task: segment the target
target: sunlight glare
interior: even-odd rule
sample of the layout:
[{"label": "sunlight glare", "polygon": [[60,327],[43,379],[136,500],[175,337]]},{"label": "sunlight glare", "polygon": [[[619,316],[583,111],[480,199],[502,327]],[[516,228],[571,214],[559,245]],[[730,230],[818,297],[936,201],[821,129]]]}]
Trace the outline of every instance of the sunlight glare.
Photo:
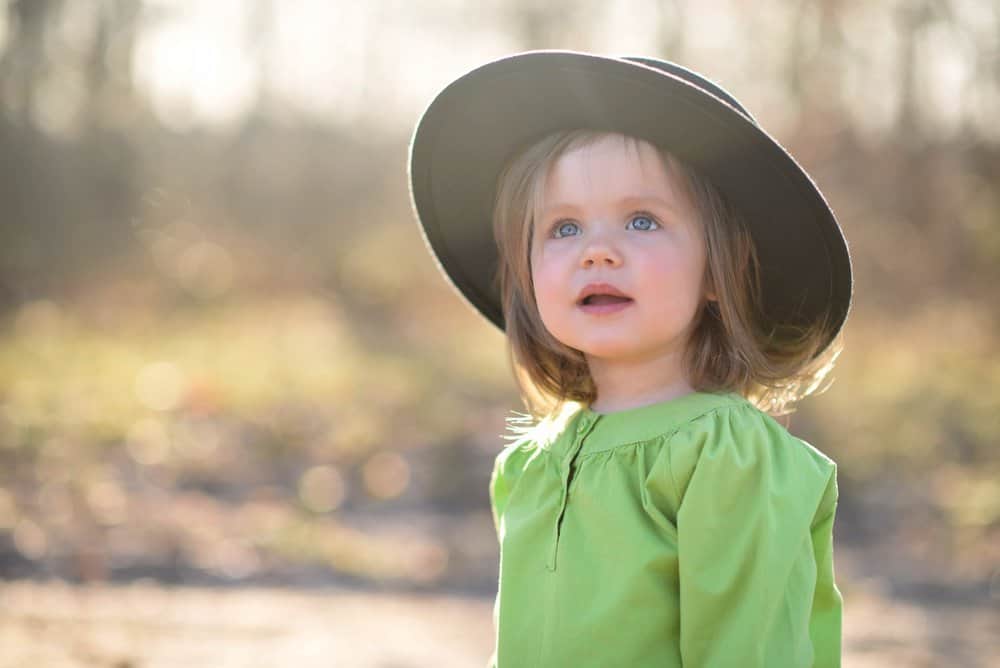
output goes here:
[{"label": "sunlight glare", "polygon": [[171,5],[168,14],[139,38],[133,61],[134,79],[140,87],[147,89],[154,110],[162,122],[176,130],[183,130],[201,121],[216,126],[226,126],[240,119],[256,102],[260,74],[246,44],[248,10],[245,0],[218,0],[211,3],[188,3]]}]

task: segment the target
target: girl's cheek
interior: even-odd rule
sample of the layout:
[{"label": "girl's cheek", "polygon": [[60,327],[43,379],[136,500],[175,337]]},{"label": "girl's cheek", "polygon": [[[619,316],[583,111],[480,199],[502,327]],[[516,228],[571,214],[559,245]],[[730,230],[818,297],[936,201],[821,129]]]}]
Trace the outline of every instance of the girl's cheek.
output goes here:
[{"label": "girl's cheek", "polygon": [[553,255],[552,251],[544,241],[534,245],[531,255],[532,272],[540,272],[545,270],[545,268],[551,264]]},{"label": "girl's cheek", "polygon": [[536,300],[543,309],[545,305],[558,297],[565,288],[565,280],[562,273],[556,271],[554,266],[550,263],[542,263],[537,266],[533,272],[533,281]]},{"label": "girl's cheek", "polygon": [[539,243],[537,247],[538,253],[540,259],[548,259],[551,261],[558,261],[573,252],[574,245],[572,240],[562,239],[547,239]]}]

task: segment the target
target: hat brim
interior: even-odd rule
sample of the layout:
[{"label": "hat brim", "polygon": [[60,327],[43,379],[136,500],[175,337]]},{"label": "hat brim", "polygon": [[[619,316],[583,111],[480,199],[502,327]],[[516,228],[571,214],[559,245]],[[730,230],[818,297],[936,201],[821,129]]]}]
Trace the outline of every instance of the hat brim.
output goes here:
[{"label": "hat brim", "polygon": [[831,325],[827,345],[841,329],[851,306],[852,274],[847,244],[830,207],[809,176],[783,148],[743,112],[707,90],[662,69],[632,60],[565,51],[532,51],[485,64],[452,82],[432,101],[418,123],[410,148],[409,174],[412,201],[425,240],[448,279],[476,310],[501,329],[505,328],[496,274],[498,258],[491,225],[497,179],[506,161],[519,150],[555,130],[574,128],[605,130],[642,138],[666,149],[709,179],[746,219],[759,257],[765,325],[807,327],[827,317]]}]

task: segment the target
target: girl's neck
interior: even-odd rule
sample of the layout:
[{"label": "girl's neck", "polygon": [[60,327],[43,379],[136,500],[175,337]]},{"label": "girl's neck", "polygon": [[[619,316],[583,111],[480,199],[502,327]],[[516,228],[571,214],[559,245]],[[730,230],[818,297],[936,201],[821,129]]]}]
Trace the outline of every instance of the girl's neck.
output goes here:
[{"label": "girl's neck", "polygon": [[638,361],[610,360],[587,357],[591,376],[598,390],[598,398],[589,406],[593,412],[610,413],[667,401],[694,392],[684,373],[680,354],[672,352],[653,360],[646,359]]}]

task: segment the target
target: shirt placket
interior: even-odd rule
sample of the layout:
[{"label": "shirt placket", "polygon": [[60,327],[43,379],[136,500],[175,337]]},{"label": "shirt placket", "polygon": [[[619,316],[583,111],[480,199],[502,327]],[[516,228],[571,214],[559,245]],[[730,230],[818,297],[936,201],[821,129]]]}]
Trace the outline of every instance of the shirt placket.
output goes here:
[{"label": "shirt placket", "polygon": [[570,482],[570,478],[575,458],[580,450],[585,439],[598,419],[596,416],[584,415],[577,422],[571,444],[559,464],[560,482],[560,500],[559,507],[553,527],[551,546],[547,560],[546,569],[551,572],[556,570],[556,563],[561,527],[568,497],[568,489]]}]

